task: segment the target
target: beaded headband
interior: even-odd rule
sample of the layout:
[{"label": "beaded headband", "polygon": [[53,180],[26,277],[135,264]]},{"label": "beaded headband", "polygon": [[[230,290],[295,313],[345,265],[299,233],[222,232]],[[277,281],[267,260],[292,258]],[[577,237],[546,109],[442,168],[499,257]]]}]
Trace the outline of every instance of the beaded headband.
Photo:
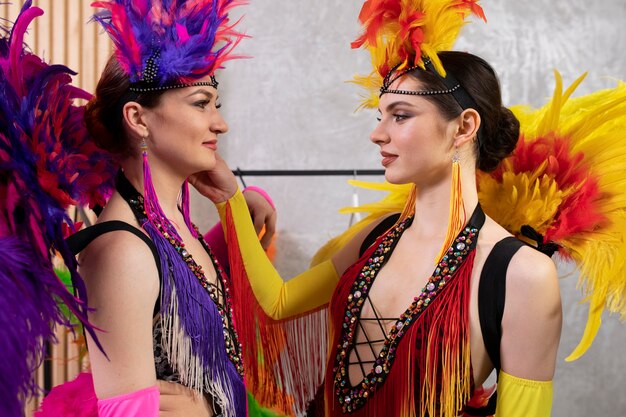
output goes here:
[{"label": "beaded headband", "polygon": [[130,86],[128,91],[139,93],[148,92],[161,91],[169,89],[184,88],[194,86],[207,86],[212,87],[217,89],[219,84],[214,76],[210,76],[211,81],[206,82],[196,82],[180,84],[174,84],[159,86],[150,86],[150,84],[143,83],[135,83]]},{"label": "beaded headband", "polygon": [[[429,96],[436,95],[451,94],[455,100],[463,110],[471,108],[479,112],[477,103],[454,76],[451,72],[447,71],[446,76],[441,76],[435,69],[430,59],[424,58],[424,62],[425,70],[418,66],[414,66],[401,71],[397,73],[395,68],[388,72],[384,79],[383,84],[380,89],[379,97],[386,93],[395,94]],[[438,77],[445,85],[447,89],[437,90],[408,90],[388,89],[398,79],[414,70],[428,71]],[[482,142],[482,123],[476,137],[479,144]],[[391,78],[394,73],[395,77]]]}]

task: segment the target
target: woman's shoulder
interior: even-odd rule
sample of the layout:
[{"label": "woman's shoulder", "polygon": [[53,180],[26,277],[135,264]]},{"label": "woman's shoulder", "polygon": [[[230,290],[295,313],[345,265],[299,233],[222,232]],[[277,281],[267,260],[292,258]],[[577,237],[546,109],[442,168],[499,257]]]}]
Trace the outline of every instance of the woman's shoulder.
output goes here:
[{"label": "woman's shoulder", "polygon": [[[532,247],[524,243],[515,253],[511,258],[507,272],[507,279],[530,281],[537,279],[556,277],[556,267],[551,258]],[[481,238],[485,235],[479,242],[485,252],[489,253],[495,248],[497,244],[507,239],[513,238],[512,234],[503,227],[488,217],[484,229],[485,234],[481,229]]]},{"label": "woman's shoulder", "polygon": [[82,273],[88,279],[93,276],[107,275],[107,280],[114,281],[116,277],[122,277],[139,273],[137,279],[141,280],[151,276],[158,280],[158,271],[152,249],[141,235],[148,237],[139,226],[129,209],[127,213],[122,209],[117,209],[114,204],[113,207],[107,207],[95,224],[100,225],[113,222],[124,223],[126,227],[113,227],[105,233],[97,234],[79,255],[79,261]]},{"label": "woman's shoulder", "polygon": [[[506,307],[509,311],[518,309],[522,312],[528,310],[528,306],[532,303],[534,314],[548,316],[560,311],[560,300],[557,269],[551,258],[532,247],[524,244],[513,254],[506,269]],[[512,237],[510,233],[489,218],[484,228],[483,250],[490,254],[499,242]]]}]

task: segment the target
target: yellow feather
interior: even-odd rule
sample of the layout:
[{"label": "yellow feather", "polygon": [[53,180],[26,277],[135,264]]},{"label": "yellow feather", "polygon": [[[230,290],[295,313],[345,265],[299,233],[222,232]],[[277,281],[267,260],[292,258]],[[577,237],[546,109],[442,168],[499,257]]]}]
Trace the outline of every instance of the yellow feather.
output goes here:
[{"label": "yellow feather", "polygon": [[364,205],[357,207],[344,207],[339,211],[343,213],[366,212],[370,214],[349,228],[338,236],[331,239],[315,253],[311,262],[311,267],[331,258],[334,254],[349,242],[357,233],[377,219],[387,214],[402,212],[411,188],[411,184],[397,185],[386,183],[378,183],[350,180],[350,184],[357,187],[373,190],[387,191],[389,194],[379,202]]},{"label": "yellow feather", "polygon": [[[373,68],[375,73],[382,67],[389,69],[399,66],[398,71],[410,67],[416,64],[424,69],[424,62],[422,58],[429,57],[435,68],[444,77],[446,73],[437,55],[439,51],[451,50],[462,28],[467,22],[471,11],[468,6],[457,0],[398,0],[400,7],[400,14],[396,16],[391,14],[386,15],[375,36],[376,40],[373,44],[367,40],[363,45],[371,54]],[[377,107],[378,103],[372,96],[378,96],[385,74],[378,74],[377,78],[370,76],[356,76],[354,82],[370,91],[358,108],[368,108]],[[405,40],[401,35],[407,27],[412,31],[421,30],[423,34],[423,39],[421,43],[414,44],[409,40]],[[420,56],[417,56],[416,46],[421,49]],[[362,22],[366,28],[369,22]],[[405,24],[403,28],[401,21]]]},{"label": "yellow feather", "polygon": [[[570,97],[586,75],[580,77],[564,91],[559,73],[555,71],[556,85],[552,100],[540,109],[532,109],[526,106],[517,106],[510,108],[521,122],[520,131],[526,142],[531,143],[541,137],[549,139],[546,143],[551,145],[555,138],[568,138],[569,154],[574,155],[580,152],[583,156],[582,163],[588,167],[589,177],[597,182],[599,194],[594,204],[597,211],[605,217],[605,221],[575,235],[565,236],[558,242],[563,248],[563,254],[572,259],[579,269],[579,285],[585,295],[583,301],[590,303],[588,321],[582,340],[566,360],[575,360],[584,354],[596,336],[604,309],[620,315],[622,320],[626,320],[626,278],[623,272],[626,268],[626,84],[620,81],[617,87],[574,98]],[[477,178],[480,201],[486,213],[512,233],[518,235],[522,225],[528,224],[543,234],[551,225],[562,203],[580,189],[580,185],[562,187],[546,171],[547,161],[533,168],[532,172],[515,172],[510,158],[502,162],[502,178],[499,182],[491,175],[479,173]],[[325,246],[316,256],[316,262],[327,259],[365,226],[386,213],[402,211],[411,186],[358,182],[352,185],[389,192],[381,201],[356,208],[344,208],[343,212],[365,211],[371,214]]]},{"label": "yellow feather", "polygon": [[[552,100],[542,108],[535,110],[519,106],[511,108],[520,121],[522,134],[526,143],[541,138],[567,138],[571,156],[582,152],[583,158],[582,163],[589,168],[589,177],[598,183],[599,198],[594,202],[595,208],[607,219],[603,223],[571,236],[566,236],[559,242],[569,257],[575,261],[580,272],[579,284],[590,306],[588,321],[583,338],[567,360],[575,360],[584,354],[591,344],[599,328],[604,308],[626,320],[626,278],[622,272],[626,266],[626,173],[626,83],[620,82],[615,88],[599,91],[582,97],[570,98],[574,91],[584,78],[585,73],[563,92],[560,74],[555,71],[556,85]],[[542,220],[534,210],[549,210],[552,214],[556,202],[579,190],[575,185],[564,190],[557,188],[552,192],[541,183],[542,177],[533,178],[532,173],[517,173],[527,175],[538,192],[530,197],[520,191],[521,182],[508,183],[507,170],[511,171],[511,164],[504,162],[503,181],[498,188],[483,179],[479,181],[482,201],[496,198],[488,195],[496,190],[503,195],[517,196],[515,202],[522,211],[516,215],[508,211],[498,215],[505,219],[497,219],[514,234],[520,222],[531,225],[541,232],[545,231],[550,218]],[[544,205],[533,207],[534,197],[544,201]],[[496,210],[507,210],[502,205],[498,205]],[[534,173],[542,172],[544,167],[539,167]],[[506,213],[513,217],[506,219]]]}]

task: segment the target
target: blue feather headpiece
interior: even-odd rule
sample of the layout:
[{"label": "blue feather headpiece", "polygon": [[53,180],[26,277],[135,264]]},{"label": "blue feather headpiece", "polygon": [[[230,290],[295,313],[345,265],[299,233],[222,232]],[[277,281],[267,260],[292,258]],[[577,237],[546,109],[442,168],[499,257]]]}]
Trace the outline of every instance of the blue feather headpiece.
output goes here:
[{"label": "blue feather headpiece", "polygon": [[[93,2],[91,6],[104,9],[93,16],[100,23],[111,37],[116,47],[116,56],[121,66],[129,76],[132,91],[149,91],[180,87],[197,84],[199,79],[210,76],[227,60],[242,57],[232,55],[232,49],[246,36],[233,29],[238,22],[230,24],[227,13],[234,7],[245,3],[239,0],[110,0]],[[200,83],[206,85],[218,86],[213,76],[210,82]]]}]

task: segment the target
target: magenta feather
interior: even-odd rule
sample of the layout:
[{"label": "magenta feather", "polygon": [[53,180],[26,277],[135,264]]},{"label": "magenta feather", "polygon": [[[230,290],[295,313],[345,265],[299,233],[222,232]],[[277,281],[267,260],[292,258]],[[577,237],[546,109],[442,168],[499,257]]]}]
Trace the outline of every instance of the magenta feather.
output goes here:
[{"label": "magenta feather", "polygon": [[[234,7],[245,3],[237,0],[189,0],[185,1],[165,0],[112,0],[94,2],[91,6],[104,9],[94,15],[94,19],[100,23],[112,38],[117,50],[117,56],[123,69],[128,73],[132,83],[147,82],[157,86],[190,82],[211,75],[229,59],[242,58],[231,54],[233,49],[245,35],[235,30],[236,23],[229,23],[228,12]],[[150,80],[145,72],[147,64],[151,58],[157,64],[156,79]]]},{"label": "magenta feather", "polygon": [[[24,34],[32,20],[44,13],[27,0],[9,35],[0,40],[0,286],[0,353],[0,415],[10,417],[22,416],[24,400],[40,391],[33,379],[33,372],[43,359],[45,342],[54,340],[53,328],[57,324],[73,328],[58,304],[64,303],[91,334],[95,335],[87,320],[86,289],[76,270],[76,260],[64,240],[64,231],[75,227],[65,211],[70,204],[102,204],[111,193],[115,168],[109,155],[95,147],[88,135],[82,119],[84,107],[73,104],[75,99],[91,97],[88,93],[70,85],[73,72],[63,65],[47,65],[23,45]],[[69,292],[54,272],[53,259],[58,254],[69,269],[78,298]]]}]

